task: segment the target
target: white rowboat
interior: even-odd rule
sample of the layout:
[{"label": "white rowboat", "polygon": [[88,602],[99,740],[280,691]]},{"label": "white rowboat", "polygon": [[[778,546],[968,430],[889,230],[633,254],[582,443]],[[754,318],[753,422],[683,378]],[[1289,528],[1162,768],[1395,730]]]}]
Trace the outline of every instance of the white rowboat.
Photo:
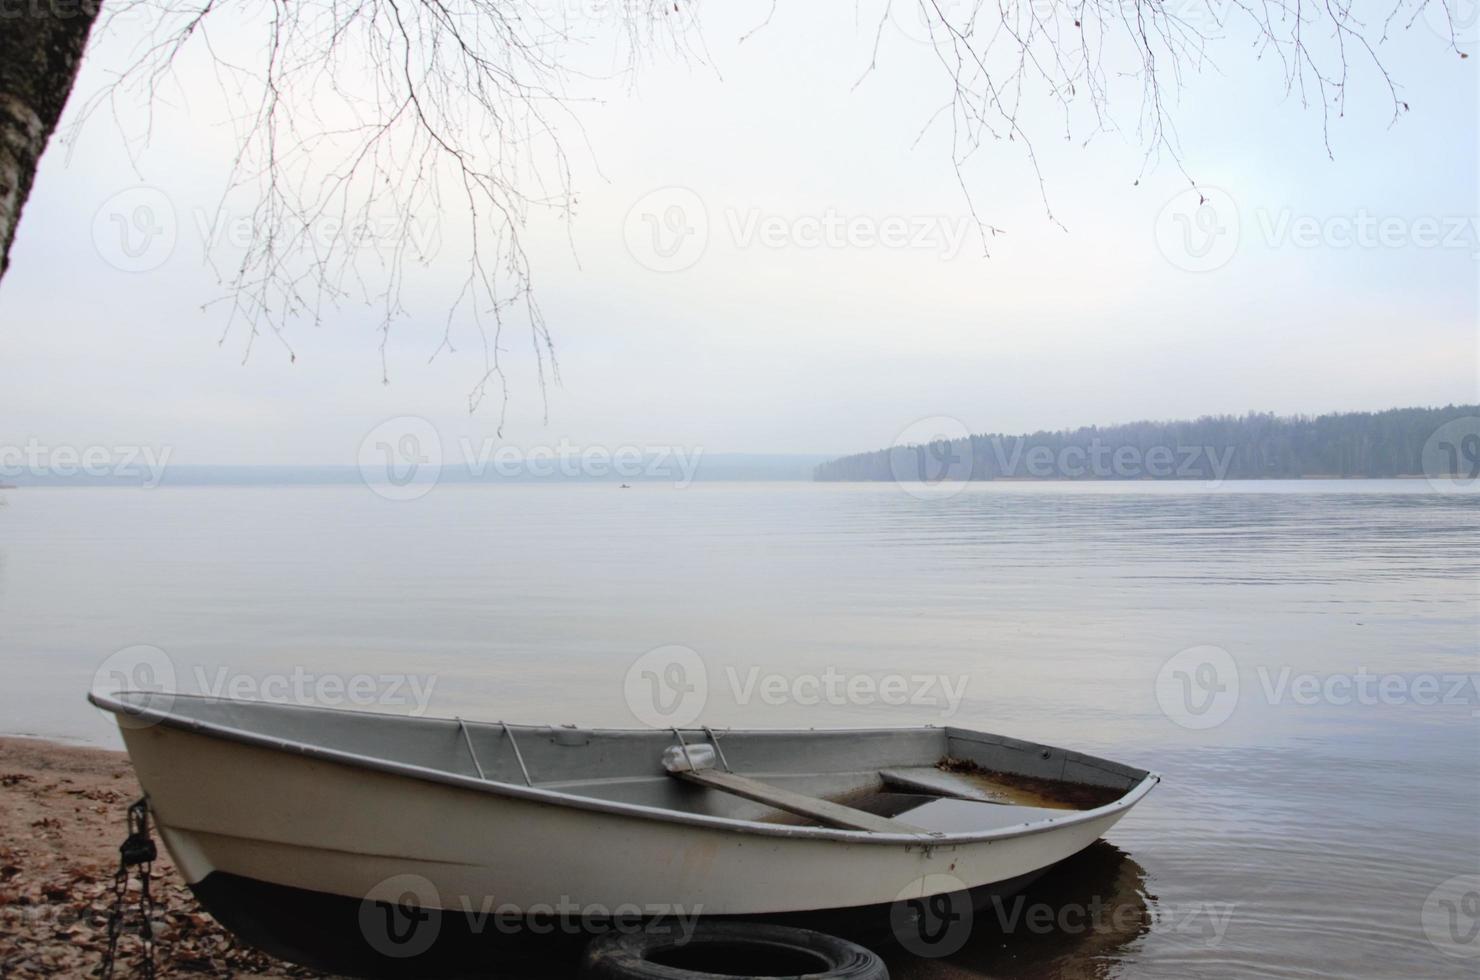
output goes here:
[{"label": "white rowboat", "polygon": [[683,922],[690,916],[775,918],[838,910],[880,910],[940,894],[1008,893],[1097,840],[1153,788],[1159,777],[1143,770],[1059,748],[954,727],[843,731],[597,730],[493,724],[154,693],[91,695],[91,701],[115,714],[165,847],[206,910],[243,938],[285,958],[343,972],[432,974],[500,935],[560,932],[569,920],[586,927],[634,916]]}]

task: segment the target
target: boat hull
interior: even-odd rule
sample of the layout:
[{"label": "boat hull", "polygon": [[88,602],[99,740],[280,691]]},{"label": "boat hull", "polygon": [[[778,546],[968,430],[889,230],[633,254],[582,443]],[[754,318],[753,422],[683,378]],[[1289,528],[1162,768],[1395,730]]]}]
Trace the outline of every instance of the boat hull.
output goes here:
[{"label": "boat hull", "polygon": [[508,797],[278,751],[162,726],[124,733],[140,781],[147,788],[163,841],[190,884],[219,871],[290,887],[379,901],[398,899],[410,892],[425,907],[570,908],[721,915],[771,914],[874,905],[1018,878],[1070,856],[1102,836],[1126,811],[1015,836],[972,843],[848,841],[801,836],[756,835]]}]

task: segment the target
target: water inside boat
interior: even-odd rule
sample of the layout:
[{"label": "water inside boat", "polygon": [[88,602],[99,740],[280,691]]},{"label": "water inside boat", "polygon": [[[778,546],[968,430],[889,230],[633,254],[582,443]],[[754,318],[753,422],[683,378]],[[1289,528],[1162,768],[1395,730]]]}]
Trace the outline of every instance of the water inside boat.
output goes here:
[{"label": "water inside boat", "polygon": [[[980,770],[948,758],[940,761],[933,769],[921,767],[883,771],[880,786],[828,797],[831,802],[885,818],[903,817],[909,825],[929,832],[954,833],[1001,829],[1062,815],[1066,811],[1091,809],[1118,798],[1117,793],[1086,786]],[[767,822],[798,826],[827,826],[823,822],[800,815],[779,810],[759,818]]]}]

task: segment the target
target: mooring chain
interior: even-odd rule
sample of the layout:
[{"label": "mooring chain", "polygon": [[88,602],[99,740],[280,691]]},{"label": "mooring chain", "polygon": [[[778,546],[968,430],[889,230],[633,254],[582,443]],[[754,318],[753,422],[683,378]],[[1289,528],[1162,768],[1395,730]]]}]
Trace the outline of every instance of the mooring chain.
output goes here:
[{"label": "mooring chain", "polygon": [[120,864],[114,878],[114,901],[108,922],[108,943],[101,969],[102,980],[112,980],[118,943],[122,930],[126,909],[128,887],[133,867],[140,867],[141,887],[138,906],[140,919],[139,931],[142,947],[142,962],[139,973],[150,980],[156,977],[152,915],[153,903],[151,892],[152,863],[157,857],[157,848],[150,833],[147,797],[130,805],[128,812],[128,834],[120,848]]}]

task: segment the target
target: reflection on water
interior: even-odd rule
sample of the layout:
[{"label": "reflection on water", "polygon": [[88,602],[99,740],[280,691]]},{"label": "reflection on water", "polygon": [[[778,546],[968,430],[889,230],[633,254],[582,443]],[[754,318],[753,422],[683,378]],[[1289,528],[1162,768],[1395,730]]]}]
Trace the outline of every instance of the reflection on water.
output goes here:
[{"label": "reflection on water", "polygon": [[[884,485],[441,487],[417,502],[389,502],[357,488],[6,491],[0,527],[0,729],[117,743],[115,734],[80,699],[103,660],[122,647],[149,643],[169,653],[182,691],[288,672],[409,672],[432,686],[432,714],[629,727],[639,723],[624,698],[626,672],[646,650],[679,643],[702,660],[703,721],[718,727],[957,725],[1070,747],[1164,774],[1163,782],[1097,846],[1034,885],[1029,893],[1072,904],[1101,895],[1147,909],[1145,922],[1076,934],[974,929],[967,947],[943,961],[898,959],[899,976],[1475,978],[1475,964],[1435,945],[1432,894],[1457,875],[1480,873],[1480,698],[1470,687],[1434,703],[1296,698],[1302,684],[1364,672],[1394,679],[1474,677],[1480,669],[1480,497],[1436,496],[1420,481],[1228,485],[1215,495],[1176,485],[979,485],[946,500],[921,500]],[[1192,730],[1171,717],[1157,693],[1157,675],[1176,652],[1206,645],[1227,651],[1236,703],[1221,725]],[[874,678],[894,672],[949,680],[904,703],[794,696],[799,688],[758,681],[829,672]],[[1211,911],[1233,906],[1219,934],[1199,934]]]},{"label": "reflection on water", "polygon": [[[1147,892],[1145,871],[1131,856],[1113,844],[1101,841],[1056,866],[1017,895],[983,897],[942,935],[944,945],[961,945],[955,952],[942,957],[917,956],[900,946],[879,947],[895,980],[965,977],[1082,980],[1114,976],[1124,953],[1151,929],[1159,914],[1155,897]],[[1190,935],[1198,926],[1190,917],[1180,925]],[[1216,919],[1211,916],[1205,924],[1212,933]]]}]

